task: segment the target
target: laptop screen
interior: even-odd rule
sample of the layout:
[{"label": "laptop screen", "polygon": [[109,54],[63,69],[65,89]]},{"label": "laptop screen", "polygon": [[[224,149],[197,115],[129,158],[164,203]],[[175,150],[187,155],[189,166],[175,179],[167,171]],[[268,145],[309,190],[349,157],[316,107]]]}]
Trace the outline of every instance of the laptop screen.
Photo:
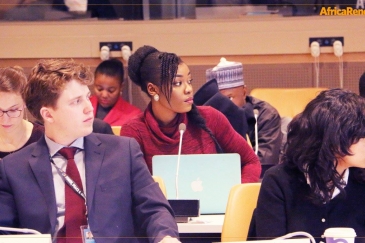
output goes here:
[{"label": "laptop screen", "polygon": [[157,155],[152,158],[152,165],[153,175],[162,177],[165,184],[168,199],[200,199],[200,214],[224,214],[230,190],[234,185],[241,183],[241,173],[240,158],[239,154],[233,153],[225,154],[195,154],[181,155],[178,176],[176,178],[176,172],[178,159],[178,155]]}]

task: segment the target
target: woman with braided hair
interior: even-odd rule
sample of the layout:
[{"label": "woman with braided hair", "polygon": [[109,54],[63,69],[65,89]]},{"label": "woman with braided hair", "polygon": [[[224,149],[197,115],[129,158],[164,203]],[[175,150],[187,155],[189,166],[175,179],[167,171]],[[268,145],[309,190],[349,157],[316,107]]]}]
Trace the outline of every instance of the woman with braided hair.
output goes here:
[{"label": "woman with braided hair", "polygon": [[153,155],[177,154],[179,145],[179,124],[184,123],[186,127],[183,140],[182,154],[238,153],[241,158],[241,183],[255,182],[259,180],[261,169],[260,162],[252,149],[247,143],[231,126],[229,122],[223,114],[213,108],[206,106],[194,106],[193,101],[192,77],[188,67],[176,54],[161,52],[150,46],[142,46],[129,58],[128,67],[128,74],[132,81],[142,89],[152,100],[149,104],[144,113],[124,124],[120,135],[131,137],[135,138],[140,145],[145,157],[148,168],[152,173],[152,159]]}]

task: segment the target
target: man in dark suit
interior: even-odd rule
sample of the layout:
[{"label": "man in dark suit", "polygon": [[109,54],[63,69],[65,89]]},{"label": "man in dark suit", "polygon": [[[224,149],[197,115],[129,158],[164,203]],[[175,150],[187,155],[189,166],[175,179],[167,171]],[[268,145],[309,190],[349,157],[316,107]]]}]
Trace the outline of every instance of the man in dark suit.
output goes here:
[{"label": "man in dark suit", "polygon": [[[148,170],[139,146],[134,139],[118,136],[92,133],[93,117],[93,109],[89,99],[90,93],[88,86],[92,81],[92,75],[88,68],[73,61],[63,60],[43,60],[32,69],[24,95],[29,110],[34,117],[45,124],[45,137],[25,148],[6,157],[0,164],[0,226],[22,228],[31,228],[43,233],[49,233],[59,242],[82,242],[80,225],[75,222],[83,222],[92,233],[96,242],[110,243],[129,242],[159,242],[168,243],[177,242],[178,233],[172,210],[157,184],[153,180]],[[77,151],[73,159],[62,154],[65,149]],[[68,176],[72,178],[72,183],[64,183]],[[71,165],[75,165],[72,174],[68,172]],[[79,210],[71,210],[76,204]],[[74,197],[70,203],[70,193]]]}]

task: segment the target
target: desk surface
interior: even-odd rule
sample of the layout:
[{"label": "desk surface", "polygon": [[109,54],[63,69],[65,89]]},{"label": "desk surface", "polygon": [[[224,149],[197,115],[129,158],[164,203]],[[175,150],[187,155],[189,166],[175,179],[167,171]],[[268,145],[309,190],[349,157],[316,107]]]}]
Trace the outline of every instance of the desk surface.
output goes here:
[{"label": "desk surface", "polygon": [[190,219],[188,223],[178,223],[178,227],[179,233],[221,233],[224,219],[224,215],[202,215],[198,217],[193,217]]}]

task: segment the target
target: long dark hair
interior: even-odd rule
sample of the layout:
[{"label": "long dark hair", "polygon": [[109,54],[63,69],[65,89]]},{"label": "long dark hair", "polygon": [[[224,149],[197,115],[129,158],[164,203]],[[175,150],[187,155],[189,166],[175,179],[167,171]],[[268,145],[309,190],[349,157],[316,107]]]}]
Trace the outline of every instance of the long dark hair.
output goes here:
[{"label": "long dark hair", "polygon": [[[308,177],[310,182],[311,193],[310,197],[313,203],[321,203],[328,202],[331,198],[332,192],[335,187],[339,189],[344,196],[345,194],[342,185],[341,175],[337,172],[338,159],[351,154],[349,150],[350,146],[365,137],[365,99],[350,91],[339,89],[330,89],[332,90],[323,91],[305,107],[304,111],[295,117],[288,126],[287,144],[283,159],[283,162],[290,166],[298,169]],[[359,175],[358,179],[364,182],[363,169],[357,169]]]},{"label": "long dark hair", "polygon": [[[183,63],[180,57],[173,53],[161,52],[151,46],[143,46],[136,50],[130,57],[128,63],[128,74],[132,81],[137,85],[148,95],[147,88],[147,83],[152,83],[159,87],[161,91],[166,97],[168,102],[170,101],[172,90],[172,82],[176,75],[179,64]],[[205,119],[201,115],[195,105],[193,105],[191,110],[187,113],[189,121],[196,125],[208,133],[214,141],[216,145],[217,152],[223,152],[211,130],[206,125]]]}]

